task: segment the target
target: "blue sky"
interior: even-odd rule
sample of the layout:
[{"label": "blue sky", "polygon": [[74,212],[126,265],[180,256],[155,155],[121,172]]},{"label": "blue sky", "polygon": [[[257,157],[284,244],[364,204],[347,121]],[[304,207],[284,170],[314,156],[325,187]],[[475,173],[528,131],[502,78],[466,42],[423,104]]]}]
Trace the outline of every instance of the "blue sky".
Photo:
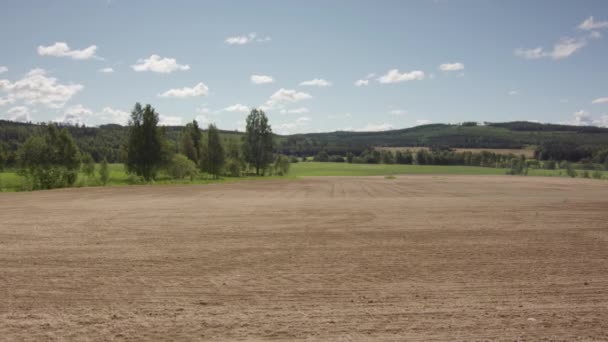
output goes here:
[{"label": "blue sky", "polygon": [[378,130],[408,127],[430,122],[495,121],[527,120],[608,126],[608,1],[463,1],[441,0],[409,1],[175,1],[2,1],[0,5],[0,119],[58,121],[96,125],[110,122],[125,123],[135,102],[152,103],[164,124],[183,124],[195,118],[205,124],[213,122],[223,129],[242,129],[247,111],[252,107],[264,108],[276,133],[288,133],[345,130]]}]

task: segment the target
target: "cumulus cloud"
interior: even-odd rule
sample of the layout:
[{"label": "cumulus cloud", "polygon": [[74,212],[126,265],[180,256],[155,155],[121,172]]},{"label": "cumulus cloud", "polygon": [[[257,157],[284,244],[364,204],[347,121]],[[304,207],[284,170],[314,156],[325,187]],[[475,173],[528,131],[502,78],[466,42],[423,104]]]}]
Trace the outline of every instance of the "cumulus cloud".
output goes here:
[{"label": "cumulus cloud", "polygon": [[56,78],[47,76],[47,72],[42,69],[33,69],[22,78],[13,83],[4,79],[0,80],[0,91],[7,93],[9,95],[1,102],[12,103],[19,100],[31,105],[41,104],[51,108],[61,108],[77,93],[83,89],[83,86],[79,84],[62,84],[58,83]]},{"label": "cumulus cloud", "polygon": [[182,65],[177,63],[176,59],[172,58],[162,58],[158,55],[154,54],[148,58],[144,59],[139,59],[135,64],[131,66],[134,70],[139,72],[148,71],[160,73],[171,73],[175,71],[185,71],[190,69],[190,65]]},{"label": "cumulus cloud", "polygon": [[570,38],[566,37],[561,39],[556,43],[551,51],[545,51],[543,47],[539,47],[528,49],[518,48],[514,50],[515,55],[527,59],[538,59],[547,57],[558,60],[566,58],[587,45],[587,41],[583,38]]},{"label": "cumulus cloud", "polygon": [[7,111],[8,117],[9,120],[19,122],[29,122],[31,121],[30,112],[28,108],[24,106],[17,106],[12,108]]},{"label": "cumulus cloud", "polygon": [[356,81],[355,80],[354,85],[359,87],[362,86],[368,86],[369,84],[369,80],[365,79],[366,80],[362,79],[360,79]]},{"label": "cumulus cloud", "polygon": [[308,81],[304,81],[299,84],[302,86],[312,86],[323,87],[327,87],[332,85],[332,83],[324,79],[322,79],[316,78]]},{"label": "cumulus cloud", "polygon": [[93,45],[81,50],[71,49],[66,42],[56,42],[55,44],[48,46],[38,46],[37,50],[39,55],[44,56],[64,57],[68,57],[77,60],[85,60],[94,58],[101,59],[100,57],[96,56],[97,45]]},{"label": "cumulus cloud", "polygon": [[243,45],[254,42],[266,42],[271,40],[270,36],[260,37],[255,32],[251,32],[251,33],[243,35],[229,37],[225,39],[225,43],[229,44],[230,45]]},{"label": "cumulus cloud", "polygon": [[87,119],[93,116],[93,111],[87,108],[80,104],[71,106],[66,109],[62,115],[54,120],[56,122],[73,125],[83,125]]},{"label": "cumulus cloud", "polygon": [[304,107],[299,107],[301,108],[287,109],[283,109],[279,112],[282,114],[301,114],[308,113],[309,111],[309,109]]},{"label": "cumulus cloud", "polygon": [[379,82],[384,84],[397,83],[405,81],[422,80],[426,77],[423,71],[417,70],[414,71],[401,73],[398,69],[391,69],[384,75],[377,79]]},{"label": "cumulus cloud", "polygon": [[114,71],[114,69],[110,67],[106,67],[106,68],[99,69],[98,71],[101,73],[113,73]]},{"label": "cumulus cloud", "polygon": [[302,132],[302,130],[306,128],[308,124],[312,119],[308,117],[299,117],[292,122],[283,123],[276,126],[276,129],[279,134],[289,134]]},{"label": "cumulus cloud", "polygon": [[250,111],[249,107],[246,106],[241,104],[235,104],[224,108],[224,111],[231,112],[239,112],[246,113]]},{"label": "cumulus cloud", "polygon": [[445,63],[440,65],[439,68],[442,71],[447,72],[456,71],[460,71],[465,69],[464,64],[459,62],[455,62],[457,63]]},{"label": "cumulus cloud", "polygon": [[186,87],[167,90],[167,91],[158,95],[159,97],[170,98],[186,98],[190,97],[207,96],[209,89],[204,83],[200,82],[192,88]]},{"label": "cumulus cloud", "polygon": [[277,105],[281,105],[287,103],[293,103],[312,98],[310,94],[304,92],[300,92],[292,89],[286,89],[282,88],[271,95],[269,99],[266,103],[266,108],[271,108]]},{"label": "cumulus cloud", "polygon": [[383,131],[395,129],[393,125],[388,123],[382,123],[376,124],[372,123],[368,123],[367,125],[361,128],[355,129],[353,131],[362,132]]},{"label": "cumulus cloud", "polygon": [[159,125],[164,126],[180,126],[182,123],[182,117],[172,116],[159,115]]},{"label": "cumulus cloud", "polygon": [[593,104],[603,104],[608,103],[608,97],[601,97],[603,98],[598,98],[593,100],[592,103]]},{"label": "cumulus cloud", "polygon": [[274,83],[274,80],[272,76],[262,75],[251,75],[250,79],[253,84],[263,84]]},{"label": "cumulus cloud", "polygon": [[593,126],[608,127],[608,114],[603,115],[596,119],[588,112],[584,110],[580,110],[573,113],[573,120],[566,121],[561,123],[566,124],[580,126]]},{"label": "cumulus cloud", "polygon": [[593,16],[590,16],[590,17],[583,21],[578,27],[579,30],[587,30],[585,31],[603,29],[608,28],[608,21],[595,21]]},{"label": "cumulus cloud", "polygon": [[127,125],[130,117],[130,113],[120,110],[109,107],[104,107],[101,112],[99,116],[101,120],[107,123],[112,123],[122,125]]},{"label": "cumulus cloud", "polygon": [[0,66],[0,74],[4,73],[8,71],[8,68],[5,66]]}]

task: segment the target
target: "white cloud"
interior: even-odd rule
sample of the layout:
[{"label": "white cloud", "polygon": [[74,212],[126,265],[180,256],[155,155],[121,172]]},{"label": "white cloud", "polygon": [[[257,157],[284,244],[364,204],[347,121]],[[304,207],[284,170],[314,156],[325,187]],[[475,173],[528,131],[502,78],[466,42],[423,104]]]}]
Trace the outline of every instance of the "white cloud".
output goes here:
[{"label": "white cloud", "polygon": [[106,68],[99,69],[98,72],[103,73],[113,73],[114,71],[114,69],[110,67],[106,67]]},{"label": "white cloud", "polygon": [[355,87],[356,86],[368,86],[369,84],[369,80],[360,79],[354,82]]},{"label": "white cloud", "polygon": [[588,44],[584,38],[566,38],[568,37],[560,39],[554,46],[552,51],[545,51],[543,47],[539,47],[531,49],[527,49],[519,48],[514,51],[515,55],[527,59],[538,59],[546,57],[549,57],[557,60],[567,58]]},{"label": "white cloud", "polygon": [[379,82],[385,84],[403,82],[403,81],[424,80],[425,76],[424,72],[419,70],[412,71],[410,72],[400,73],[398,69],[391,69],[384,75],[377,79]]},{"label": "white cloud", "polygon": [[112,123],[122,125],[127,125],[130,118],[130,113],[120,110],[109,107],[104,107],[98,117],[106,123]]},{"label": "white cloud", "polygon": [[304,81],[299,84],[302,86],[312,86],[323,87],[327,87],[332,85],[332,83],[324,79],[322,79],[316,78],[308,81]]},{"label": "white cloud", "polygon": [[272,76],[262,75],[251,75],[250,79],[252,83],[257,84],[263,84],[274,83],[274,80]]},{"label": "white cloud", "polygon": [[418,119],[420,120],[416,120],[416,124],[417,126],[430,124],[431,122],[430,120],[424,119]]},{"label": "white cloud", "polygon": [[382,131],[390,130],[395,129],[393,125],[388,123],[384,123],[376,124],[368,123],[367,125],[361,128],[355,129],[354,130],[354,131],[361,132]]},{"label": "white cloud", "polygon": [[266,103],[266,108],[271,108],[277,105],[281,105],[285,103],[293,103],[312,98],[310,94],[304,92],[300,92],[295,90],[282,88],[271,95],[269,99]]},{"label": "white cloud", "polygon": [[72,125],[80,125],[85,124],[85,120],[93,115],[93,113],[90,109],[85,107],[80,104],[71,106],[64,111],[63,115],[53,121]]},{"label": "white cloud", "polygon": [[235,104],[224,108],[224,111],[233,112],[239,112],[246,113],[250,111],[249,107],[246,106],[241,104]]},{"label": "white cloud", "polygon": [[608,28],[608,21],[595,21],[593,16],[590,16],[590,17],[583,21],[578,27],[578,29],[583,30],[594,30]]},{"label": "white cloud", "polygon": [[608,97],[604,97],[602,98],[598,98],[593,100],[592,103],[593,104],[603,104],[608,103]]},{"label": "white cloud", "polygon": [[210,109],[204,106],[202,106],[200,107],[195,110],[197,112],[195,113],[204,114],[202,115],[208,114],[210,113]]},{"label": "white cloud", "polygon": [[301,108],[289,109],[283,109],[279,112],[282,114],[301,114],[308,113],[309,111],[309,109],[304,107],[299,107]]},{"label": "white cloud", "polygon": [[285,134],[300,133],[303,129],[307,127],[308,123],[312,120],[308,117],[298,117],[295,121],[281,124],[277,125],[276,128],[278,134]]},{"label": "white cloud", "polygon": [[537,59],[545,57],[546,55],[542,47],[536,47],[538,48],[528,49],[518,48],[514,50],[515,55],[526,59]]},{"label": "white cloud", "polygon": [[579,126],[588,126],[593,124],[593,120],[591,116],[587,111],[583,110],[579,110],[573,114],[574,117],[572,121],[568,123],[574,125]]},{"label": "white cloud", "polygon": [[191,88],[186,87],[167,90],[167,91],[158,95],[159,97],[170,98],[185,98],[190,97],[207,96],[209,89],[204,83],[200,82],[198,84]]},{"label": "white cloud", "polygon": [[92,45],[84,49],[80,50],[71,49],[66,42],[57,42],[50,46],[38,46],[37,50],[39,55],[44,56],[67,57],[77,60],[85,60],[94,58],[101,59],[95,54],[97,49],[97,45]]},{"label": "white cloud", "polygon": [[5,66],[0,66],[0,74],[4,73],[8,71],[8,68]]},{"label": "white cloud", "polygon": [[464,64],[459,62],[455,62],[457,63],[445,63],[440,65],[439,68],[440,70],[445,72],[456,71],[460,71],[465,69]]},{"label": "white cloud", "polygon": [[8,93],[8,96],[1,102],[12,103],[18,100],[24,101],[26,104],[33,105],[39,104],[52,108],[60,108],[76,94],[84,88],[79,84],[59,84],[56,78],[47,76],[46,70],[40,69],[33,69],[26,74],[23,78],[13,83],[7,80],[0,80],[0,91]]},{"label": "white cloud", "polygon": [[598,39],[602,38],[602,34],[598,31],[592,31],[589,35],[590,38],[594,39]]},{"label": "white cloud", "polygon": [[31,121],[30,112],[28,108],[24,106],[17,106],[12,108],[7,111],[8,117],[9,120],[19,122],[29,122]]},{"label": "white cloud", "polygon": [[242,45],[247,44],[253,42],[267,42],[271,40],[272,39],[268,36],[262,37],[258,37],[257,33],[253,32],[245,35],[235,36],[229,37],[225,39],[225,43],[229,44],[230,45]]},{"label": "white cloud", "polygon": [[519,93],[519,91],[517,90],[510,90],[508,93],[508,95],[512,96],[520,94]]},{"label": "white cloud", "polygon": [[393,110],[389,111],[389,114],[397,116],[401,116],[407,114],[407,111],[402,110],[398,109]]},{"label": "white cloud", "polygon": [[182,117],[172,116],[159,115],[159,125],[164,126],[178,126],[182,125]]},{"label": "white cloud", "polygon": [[135,65],[132,65],[133,70],[140,72],[147,71],[155,72],[160,73],[169,73],[180,70],[181,71],[185,71],[190,69],[190,65],[181,65],[177,63],[176,59],[172,58],[162,58],[158,55],[154,54],[146,59],[139,59]]},{"label": "white cloud", "polygon": [[195,118],[200,128],[203,128],[211,123],[211,122],[208,116],[203,114],[200,114],[195,117]]}]

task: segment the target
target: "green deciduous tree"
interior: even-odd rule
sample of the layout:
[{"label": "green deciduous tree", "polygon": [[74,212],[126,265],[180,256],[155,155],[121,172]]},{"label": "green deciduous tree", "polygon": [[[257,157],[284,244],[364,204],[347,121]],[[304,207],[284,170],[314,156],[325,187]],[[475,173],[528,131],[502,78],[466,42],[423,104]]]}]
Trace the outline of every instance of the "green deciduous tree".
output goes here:
[{"label": "green deciduous tree", "polygon": [[132,111],[129,123],[129,132],[127,144],[127,160],[126,165],[128,173],[133,173],[141,177],[147,181],[154,179],[159,168],[165,163],[167,158],[163,131],[158,126],[159,118],[153,107],[149,104],[144,107],[137,103]]},{"label": "green deciduous tree", "polygon": [[268,124],[268,120],[265,114],[262,110],[253,109],[248,116],[246,120],[246,130],[244,138],[243,149],[245,160],[254,167],[256,171],[256,175],[260,175],[260,171],[265,169],[269,163],[271,163],[273,159],[272,153],[273,143],[271,126]]},{"label": "green deciduous tree", "polygon": [[79,151],[75,143],[67,129],[58,130],[55,125],[48,125],[45,136],[35,136],[31,137],[26,141],[18,152],[19,168],[19,173],[27,178],[30,184],[33,189],[48,189],[60,187],[70,186],[75,183],[80,165],[80,160]]},{"label": "green deciduous tree", "polygon": [[180,154],[174,154],[171,161],[167,169],[170,176],[176,179],[182,179],[188,177],[192,180],[198,175],[198,168],[194,162],[184,155]]},{"label": "green deciduous tree", "polygon": [[82,155],[82,172],[86,174],[89,177],[94,176],[95,170],[95,163],[93,159],[90,154],[86,153]]},{"label": "green deciduous tree", "polygon": [[208,172],[216,178],[218,178],[222,171],[224,165],[225,159],[224,151],[220,137],[219,132],[215,125],[210,124],[207,132],[208,140],[207,144]]},{"label": "green deciduous tree", "polygon": [[109,169],[107,159],[104,158],[100,166],[99,173],[101,183],[105,186],[108,183],[110,174],[109,171]]},{"label": "green deciduous tree", "polygon": [[181,153],[185,155],[196,164],[199,164],[201,156],[202,140],[202,133],[200,129],[196,120],[193,120],[192,123],[188,123],[185,128],[182,135],[181,140]]},{"label": "green deciduous tree", "polygon": [[280,176],[286,175],[289,171],[290,165],[289,159],[287,156],[283,155],[278,155],[275,161],[274,166],[275,173]]}]

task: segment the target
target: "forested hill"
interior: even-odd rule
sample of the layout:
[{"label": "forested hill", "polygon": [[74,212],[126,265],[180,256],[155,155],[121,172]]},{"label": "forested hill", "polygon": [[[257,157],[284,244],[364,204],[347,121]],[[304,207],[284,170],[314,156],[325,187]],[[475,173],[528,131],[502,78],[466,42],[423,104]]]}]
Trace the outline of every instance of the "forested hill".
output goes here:
[{"label": "forested hill", "polygon": [[[347,152],[359,153],[366,149],[381,146],[426,146],[482,148],[520,148],[531,145],[557,147],[568,150],[587,151],[592,152],[608,146],[608,129],[590,126],[576,126],[522,122],[509,122],[505,123],[486,123],[480,126],[474,123],[454,124],[433,124],[404,129],[376,132],[357,132],[343,131],[327,133],[316,133],[275,136],[275,151],[279,153],[302,156],[315,154],[325,149],[329,154],[343,154]],[[123,158],[123,147],[128,127],[111,124],[98,127],[66,126],[74,138],[81,151],[89,153],[98,161],[105,157],[111,162],[120,162]],[[40,124],[22,123],[0,120],[0,143],[8,153],[10,159],[14,158],[14,153],[27,138],[40,133],[44,126]],[[168,138],[177,150],[180,135],[184,128],[180,126],[163,127]],[[221,131],[223,139],[239,139],[243,133],[232,131]]]}]

